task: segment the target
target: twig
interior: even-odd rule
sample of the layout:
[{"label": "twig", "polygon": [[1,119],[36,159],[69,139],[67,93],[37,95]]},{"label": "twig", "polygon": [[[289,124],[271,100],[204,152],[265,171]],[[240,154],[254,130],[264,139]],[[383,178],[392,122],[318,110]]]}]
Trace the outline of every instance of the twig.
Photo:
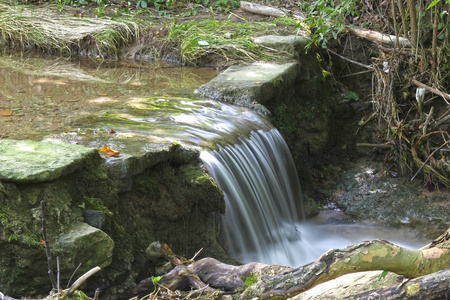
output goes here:
[{"label": "twig", "polygon": [[244,20],[246,19],[232,12],[230,12],[230,15],[236,16],[235,17],[240,19],[246,22],[248,21]]},{"label": "twig", "polygon": [[360,125],[355,134],[355,136],[359,133],[360,129],[361,131],[363,127],[378,113],[376,112],[375,112],[371,114],[367,120],[366,120]]},{"label": "twig", "polygon": [[343,78],[347,77],[354,76],[370,72],[372,72],[372,70],[364,70],[366,71],[362,71],[354,73],[341,76],[338,78]]},{"label": "twig", "polygon": [[400,49],[395,49],[386,47],[380,44],[376,44],[377,48],[384,52],[393,52],[395,51],[400,54],[408,56],[409,55],[411,55],[411,53],[404,48]]},{"label": "twig", "polygon": [[390,148],[394,146],[391,144],[377,144],[361,143],[357,143],[356,146],[359,147],[365,147],[382,148]]},{"label": "twig", "polygon": [[98,287],[95,291],[95,292],[93,300],[97,300],[100,292],[100,290]]},{"label": "twig", "polygon": [[91,276],[97,272],[101,270],[101,268],[97,266],[98,267],[95,267],[90,270],[83,275],[77,280],[74,283],[67,292],[66,295],[66,296],[70,297],[76,289],[80,286]]},{"label": "twig", "polygon": [[348,61],[352,63],[369,69],[374,70],[374,68],[372,66],[363,64],[359,62],[352,60],[333,51],[329,49],[326,50],[331,53],[337,56],[344,60]]},{"label": "twig", "polygon": [[446,99],[449,100],[450,100],[450,94],[445,93],[438,90],[422,83],[418,81],[415,79],[411,79],[411,82],[417,86],[424,88],[434,94],[441,96]]},{"label": "twig", "polygon": [[190,259],[193,260],[194,260],[197,255],[204,249],[202,247],[200,250],[195,253],[195,255]]},{"label": "twig", "polygon": [[450,143],[450,140],[449,140],[436,149],[431,153],[423,164],[411,179],[412,182],[415,178],[425,166],[432,156],[438,151],[446,145]]},{"label": "twig", "polygon": [[46,235],[46,227],[45,208],[45,204],[44,200],[41,201],[42,213],[42,228],[43,236],[45,244],[47,258],[48,266],[48,272],[51,282],[53,289],[56,289],[56,287],[54,275],[52,269],[52,262],[50,245],[49,244]]},{"label": "twig", "polygon": [[80,263],[72,274],[67,284],[67,287],[65,288],[69,288],[70,283],[73,277],[82,264],[83,263]]},{"label": "twig", "polygon": [[444,114],[445,117],[441,117],[442,119],[436,123],[433,127],[435,128],[448,121],[449,119],[450,121],[450,115],[449,113],[446,117],[445,115],[446,114],[449,112],[450,112],[450,110]]},{"label": "twig", "polygon": [[59,294],[60,290],[60,265],[59,256],[57,256],[57,291]]}]

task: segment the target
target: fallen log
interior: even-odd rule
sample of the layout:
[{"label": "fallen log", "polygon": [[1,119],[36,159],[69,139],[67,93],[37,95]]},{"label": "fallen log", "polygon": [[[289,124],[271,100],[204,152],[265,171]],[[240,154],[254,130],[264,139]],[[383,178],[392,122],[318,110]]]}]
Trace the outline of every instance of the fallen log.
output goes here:
[{"label": "fallen log", "polygon": [[[346,274],[364,271],[384,270],[411,278],[425,276],[450,267],[450,228],[443,235],[427,247],[417,250],[406,249],[383,240],[375,240],[363,242],[343,249],[332,249],[328,251],[312,263],[296,268],[269,265],[258,263],[250,263],[239,266],[235,266],[222,263],[212,258],[205,258],[191,264],[178,266],[162,277],[158,284],[165,289],[187,291],[194,289],[202,289],[203,293],[207,292],[216,294],[231,294],[235,297],[246,299],[257,297],[261,299],[287,299],[305,291],[319,284],[339,277]],[[143,281],[132,291],[136,294],[143,295],[150,293],[155,289],[153,282],[150,278]],[[244,287],[244,283],[249,276],[253,277],[252,284]],[[435,276],[441,276],[440,272]],[[448,273],[442,273],[444,277]]]},{"label": "fallen log", "polygon": [[[361,38],[374,42],[395,46],[397,41],[397,37],[395,35],[391,35],[385,34],[379,32],[358,27],[348,27],[348,30],[353,34]],[[398,37],[398,42],[400,47],[412,47],[412,46],[411,42],[407,39],[402,37]]]},{"label": "fallen log", "polygon": [[344,298],[348,300],[371,299],[388,299],[392,300],[399,299],[409,299],[413,298],[420,299],[448,299],[450,296],[450,290],[449,286],[450,278],[450,268],[446,268],[446,269],[427,275],[404,282],[406,283],[391,285],[386,287],[380,288]]},{"label": "fallen log", "polygon": [[265,15],[275,17],[285,17],[286,13],[278,9],[263,5],[248,2],[244,1],[240,1],[240,8],[245,11],[257,14]]}]

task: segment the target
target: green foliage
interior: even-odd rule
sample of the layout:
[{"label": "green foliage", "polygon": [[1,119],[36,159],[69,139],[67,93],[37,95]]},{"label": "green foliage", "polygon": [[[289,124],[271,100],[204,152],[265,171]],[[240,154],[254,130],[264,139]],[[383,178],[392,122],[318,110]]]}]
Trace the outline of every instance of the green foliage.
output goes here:
[{"label": "green foliage", "polygon": [[360,100],[359,96],[356,92],[350,91],[349,90],[345,96],[346,99],[355,100],[353,101],[358,101]]},{"label": "green foliage", "polygon": [[[239,1],[229,0],[219,0],[212,2],[212,7],[222,12],[223,13],[229,13],[232,8],[237,8],[240,6],[240,2]],[[203,0],[204,3],[207,0]]]},{"label": "green foliage", "polygon": [[387,275],[389,271],[384,270],[380,275],[377,280],[375,284],[375,289],[379,288],[378,287],[379,282]]},{"label": "green foliage", "polygon": [[[80,290],[76,290],[70,298],[70,299],[79,300],[90,300],[91,298],[87,296],[84,292]],[[64,297],[67,298],[69,297]]]},{"label": "green foliage", "polygon": [[312,28],[312,40],[308,45],[309,48],[312,44],[319,44],[322,48],[326,48],[328,42],[331,38],[336,39],[338,35],[346,26],[345,21],[348,16],[359,16],[359,10],[358,1],[352,0],[343,0],[339,2],[332,0],[317,0],[313,1],[303,1],[303,10],[307,12],[308,14],[306,21]]},{"label": "green foliage", "polygon": [[245,278],[243,278],[244,284],[245,285],[241,288],[244,290],[248,288],[252,285],[258,282],[258,280],[257,276],[253,273],[250,274],[250,275]]},{"label": "green foliage", "polygon": [[157,286],[159,282],[162,278],[162,276],[158,276],[156,277],[152,276],[152,281],[154,286],[154,290],[152,294],[155,294],[157,291]]},{"label": "green foliage", "polygon": [[104,17],[105,15],[105,8],[109,5],[102,0],[97,0],[98,7],[95,10],[95,14],[96,12],[97,17]]},{"label": "green foliage", "polygon": [[[440,2],[442,1],[440,0],[434,0],[427,8],[427,10],[433,7]],[[450,0],[446,0],[446,3],[450,5]]]}]

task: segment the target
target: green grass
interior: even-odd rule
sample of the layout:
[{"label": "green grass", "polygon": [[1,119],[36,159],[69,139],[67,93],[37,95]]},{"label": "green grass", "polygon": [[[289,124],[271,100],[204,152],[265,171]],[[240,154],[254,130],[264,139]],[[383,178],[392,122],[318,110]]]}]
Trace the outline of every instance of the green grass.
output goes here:
[{"label": "green grass", "polygon": [[278,35],[276,22],[234,22],[229,19],[227,20],[220,20],[206,19],[199,21],[191,21],[179,23],[174,19],[168,25],[169,30],[166,41],[176,41],[180,43],[180,51],[184,62],[195,63],[208,56],[220,56],[228,61],[232,60],[249,61],[282,59],[287,57],[285,52],[281,53],[272,49],[265,48],[258,45],[253,42],[253,37],[272,34]]},{"label": "green grass", "polygon": [[0,1],[0,44],[15,46],[30,46],[52,52],[77,53],[80,49],[81,44],[89,44],[91,48],[96,50],[100,55],[115,55],[121,46],[135,40],[139,35],[139,25],[133,21],[116,21],[109,18],[82,18],[65,15],[58,12],[47,7],[34,7],[30,5],[18,5],[12,6]]}]

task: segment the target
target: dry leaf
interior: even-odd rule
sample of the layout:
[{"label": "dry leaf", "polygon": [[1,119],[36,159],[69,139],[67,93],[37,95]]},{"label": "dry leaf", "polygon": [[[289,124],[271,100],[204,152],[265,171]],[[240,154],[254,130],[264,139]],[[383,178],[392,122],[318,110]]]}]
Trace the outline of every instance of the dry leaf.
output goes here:
[{"label": "dry leaf", "polygon": [[12,110],[0,110],[0,116],[11,116],[13,112]]},{"label": "dry leaf", "polygon": [[120,154],[120,151],[117,151],[107,147],[103,147],[103,148],[99,150],[99,152],[107,156],[116,156]]}]

